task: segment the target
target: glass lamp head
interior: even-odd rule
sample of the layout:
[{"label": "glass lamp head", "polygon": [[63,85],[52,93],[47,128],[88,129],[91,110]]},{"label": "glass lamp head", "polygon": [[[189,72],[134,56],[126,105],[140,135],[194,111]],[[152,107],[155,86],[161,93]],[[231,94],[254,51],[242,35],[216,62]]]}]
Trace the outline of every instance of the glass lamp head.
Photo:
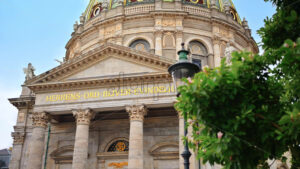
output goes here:
[{"label": "glass lamp head", "polygon": [[193,77],[196,73],[200,71],[200,67],[196,64],[193,63],[189,61],[187,56],[189,53],[189,51],[185,50],[184,47],[184,43],[182,43],[182,51],[181,49],[178,53],[179,57],[179,61],[168,68],[168,72],[171,74],[177,92],[177,88],[182,85],[183,85],[182,78],[184,78]]}]

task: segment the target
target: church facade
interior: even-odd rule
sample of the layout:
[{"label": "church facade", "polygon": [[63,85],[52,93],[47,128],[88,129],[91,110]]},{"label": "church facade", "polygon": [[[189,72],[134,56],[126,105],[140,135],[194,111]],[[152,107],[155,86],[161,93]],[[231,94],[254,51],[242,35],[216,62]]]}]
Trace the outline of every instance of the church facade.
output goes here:
[{"label": "church facade", "polygon": [[[190,50],[190,60],[202,67],[207,66],[212,68],[219,67],[222,57],[230,57],[231,52],[244,50],[258,53],[258,47],[253,39],[246,20],[241,20],[231,0],[117,0],[103,1],[91,0],[86,10],[82,15],[79,22],[74,24],[74,31],[71,38],[66,46],[66,54],[62,63],[58,66],[39,75],[34,75],[34,69],[31,64],[25,69],[26,77],[20,97],[8,99],[18,110],[18,117],[12,135],[14,139],[10,169],[127,169],[183,169],[183,160],[180,155],[183,150],[182,136],[184,127],[182,118],[173,107],[176,97],[176,90],[172,82],[172,78],[166,70],[178,60],[177,51],[181,50],[181,43],[185,43],[185,47]],[[202,164],[193,154],[191,158],[191,169],[205,168],[209,169],[218,167]]]}]

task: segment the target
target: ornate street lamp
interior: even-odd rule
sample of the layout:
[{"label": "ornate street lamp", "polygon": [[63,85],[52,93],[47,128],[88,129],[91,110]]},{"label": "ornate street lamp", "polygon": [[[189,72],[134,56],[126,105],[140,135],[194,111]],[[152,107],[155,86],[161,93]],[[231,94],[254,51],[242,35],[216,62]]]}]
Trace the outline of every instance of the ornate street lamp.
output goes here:
[{"label": "ornate street lamp", "polygon": [[[178,51],[179,59],[179,61],[168,68],[168,72],[171,74],[177,92],[177,88],[181,85],[183,85],[182,78],[186,78],[190,77],[192,78],[196,73],[200,71],[200,67],[197,65],[189,61],[188,58],[189,51],[185,50],[184,47],[184,43],[182,43],[181,46],[182,46],[182,50]],[[189,169],[190,162],[189,161],[191,154],[188,147],[188,143],[186,141],[185,145],[184,150],[181,155],[184,159],[184,167],[185,169]],[[184,131],[184,135],[186,138],[188,132],[186,127],[185,127]],[[186,125],[186,118],[184,121],[184,126],[187,126]],[[181,94],[179,93],[176,95],[178,96]]]}]

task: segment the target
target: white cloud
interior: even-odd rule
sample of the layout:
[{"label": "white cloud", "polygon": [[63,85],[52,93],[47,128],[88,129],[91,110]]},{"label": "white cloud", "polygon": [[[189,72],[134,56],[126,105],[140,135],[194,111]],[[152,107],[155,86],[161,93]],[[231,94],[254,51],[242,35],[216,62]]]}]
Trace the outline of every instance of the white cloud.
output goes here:
[{"label": "white cloud", "polygon": [[20,90],[22,89],[16,90],[18,89],[9,89],[9,87],[6,87],[0,86],[0,133],[0,149],[8,148],[12,146],[12,142],[13,142],[11,135],[11,132],[13,132],[13,127],[16,123],[17,114],[18,110],[11,104],[9,103],[8,98],[12,98],[17,97],[20,95]]}]

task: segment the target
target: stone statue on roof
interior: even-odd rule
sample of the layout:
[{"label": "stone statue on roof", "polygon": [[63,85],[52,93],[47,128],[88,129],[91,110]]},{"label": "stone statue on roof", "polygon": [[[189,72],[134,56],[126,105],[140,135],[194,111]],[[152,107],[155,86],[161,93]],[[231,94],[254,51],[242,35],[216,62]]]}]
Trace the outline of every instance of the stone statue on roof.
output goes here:
[{"label": "stone statue on roof", "polygon": [[24,73],[26,76],[25,77],[25,81],[32,79],[35,75],[34,73],[35,69],[30,62],[27,67],[28,68],[23,68]]}]

